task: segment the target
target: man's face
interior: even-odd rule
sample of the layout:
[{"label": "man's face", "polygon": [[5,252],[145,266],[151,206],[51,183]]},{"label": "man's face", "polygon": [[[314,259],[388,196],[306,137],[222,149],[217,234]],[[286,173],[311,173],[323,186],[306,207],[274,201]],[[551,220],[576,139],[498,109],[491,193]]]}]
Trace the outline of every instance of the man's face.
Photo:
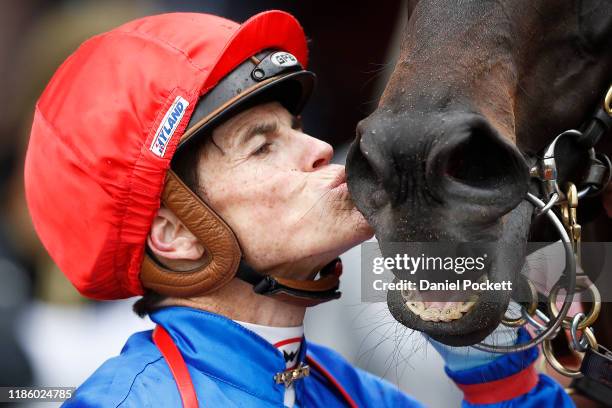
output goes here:
[{"label": "man's face", "polygon": [[302,132],[300,122],[278,103],[274,102],[253,107],[233,117],[215,129],[210,142],[204,147],[198,169],[199,178],[207,202],[229,225],[237,236],[248,263],[262,272],[282,271],[290,269],[307,269],[320,267],[349,248],[372,236],[372,230],[354,206],[347,189],[344,166],[329,163],[334,151],[331,146]]}]

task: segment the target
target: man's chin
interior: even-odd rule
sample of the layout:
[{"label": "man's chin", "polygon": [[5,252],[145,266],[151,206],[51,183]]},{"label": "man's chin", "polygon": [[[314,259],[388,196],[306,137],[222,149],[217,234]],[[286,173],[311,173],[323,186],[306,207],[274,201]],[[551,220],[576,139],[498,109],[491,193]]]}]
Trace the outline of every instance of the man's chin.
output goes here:
[{"label": "man's chin", "polygon": [[359,219],[348,222],[338,226],[336,231],[331,231],[328,237],[337,237],[334,241],[330,241],[329,246],[333,249],[329,252],[335,253],[336,257],[356,246],[370,239],[374,236],[374,231],[361,215],[359,213]]},{"label": "man's chin", "polygon": [[360,244],[369,239],[373,236],[373,232],[366,222],[365,226],[353,224],[354,228],[347,231],[345,225],[342,229],[330,230],[328,228],[325,232],[317,234],[320,238],[312,251],[305,251],[303,254],[310,252],[310,255],[306,255],[305,257],[316,261],[317,264],[324,266],[352,248]]}]

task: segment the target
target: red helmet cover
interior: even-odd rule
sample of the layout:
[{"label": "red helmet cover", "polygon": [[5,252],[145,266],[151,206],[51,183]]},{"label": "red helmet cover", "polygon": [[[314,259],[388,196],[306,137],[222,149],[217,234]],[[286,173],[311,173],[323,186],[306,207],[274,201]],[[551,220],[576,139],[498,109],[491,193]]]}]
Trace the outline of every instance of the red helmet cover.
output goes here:
[{"label": "red helmet cover", "polygon": [[[37,103],[25,164],[25,186],[28,205],[35,229],[54,261],[83,295],[97,299],[117,299],[143,294],[139,276],[146,238],[160,202],[160,196],[173,153],[199,98],[244,60],[263,49],[276,48],[291,52],[305,68],[307,61],[307,45],[302,28],[291,15],[280,11],[268,11],[254,16],[241,25],[213,15],[189,13],[174,13],[147,17],[133,21],[86,41],[58,69]],[[155,144],[164,125],[169,131],[162,147]]]}]

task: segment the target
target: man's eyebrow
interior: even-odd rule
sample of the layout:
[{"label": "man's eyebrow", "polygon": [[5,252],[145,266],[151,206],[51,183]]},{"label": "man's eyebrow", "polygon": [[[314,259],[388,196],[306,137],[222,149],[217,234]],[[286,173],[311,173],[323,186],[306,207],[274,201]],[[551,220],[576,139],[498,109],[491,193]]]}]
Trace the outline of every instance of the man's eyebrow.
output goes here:
[{"label": "man's eyebrow", "polygon": [[248,126],[241,132],[240,132],[236,141],[236,146],[240,146],[246,143],[253,137],[259,134],[271,134],[277,132],[279,127],[277,121],[272,121],[268,122],[262,122],[254,123]]}]

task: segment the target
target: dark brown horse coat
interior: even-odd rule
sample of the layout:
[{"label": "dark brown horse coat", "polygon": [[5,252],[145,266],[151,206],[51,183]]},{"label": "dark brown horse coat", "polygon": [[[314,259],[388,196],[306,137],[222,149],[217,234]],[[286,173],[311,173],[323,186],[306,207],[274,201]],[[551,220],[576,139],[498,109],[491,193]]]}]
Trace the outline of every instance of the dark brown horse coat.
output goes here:
[{"label": "dark brown horse coat", "polygon": [[[411,0],[408,5],[410,16],[403,34],[400,56],[376,111],[361,123],[347,161],[349,187],[359,208],[373,225],[384,253],[386,241],[506,242],[516,246],[512,257],[498,252],[492,261],[488,276],[493,281],[516,280],[524,262],[533,208],[523,200],[527,191],[538,192],[527,171],[543,147],[562,131],[579,127],[587,120],[612,80],[612,3],[608,0]],[[510,299],[508,294],[483,294],[471,312],[459,319],[448,323],[423,321],[407,310],[401,297],[389,293],[388,302],[393,316],[407,326],[427,333],[447,344],[466,345],[480,341],[498,325]],[[595,202],[589,214],[600,240],[609,239],[611,228],[599,202]],[[609,135],[597,146],[600,151],[612,152]]]}]

